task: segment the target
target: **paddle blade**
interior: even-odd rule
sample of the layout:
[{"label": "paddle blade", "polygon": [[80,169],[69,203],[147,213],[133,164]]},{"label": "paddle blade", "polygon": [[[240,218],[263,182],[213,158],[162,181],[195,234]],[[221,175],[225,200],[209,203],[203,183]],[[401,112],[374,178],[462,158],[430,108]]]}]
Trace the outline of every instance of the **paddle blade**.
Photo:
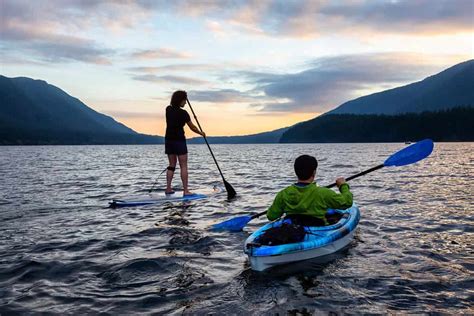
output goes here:
[{"label": "paddle blade", "polygon": [[228,198],[229,199],[231,199],[235,197],[236,195],[236,191],[234,189],[228,182],[224,180],[224,184],[227,192]]},{"label": "paddle blade", "polygon": [[227,230],[237,232],[242,230],[252,218],[251,216],[239,216],[241,217],[236,217],[217,224],[212,225],[211,229],[214,230]]},{"label": "paddle blade", "polygon": [[414,163],[419,161],[429,156],[433,150],[434,146],[432,139],[425,139],[409,146],[399,151],[388,158],[384,161],[384,166],[402,166]]}]

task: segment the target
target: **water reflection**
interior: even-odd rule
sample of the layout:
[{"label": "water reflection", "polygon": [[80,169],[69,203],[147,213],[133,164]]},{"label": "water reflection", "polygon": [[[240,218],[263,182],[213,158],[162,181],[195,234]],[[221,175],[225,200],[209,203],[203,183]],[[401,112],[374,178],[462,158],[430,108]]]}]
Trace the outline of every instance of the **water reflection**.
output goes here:
[{"label": "water reflection", "polygon": [[[355,180],[350,185],[362,214],[356,239],[349,248],[323,262],[310,261],[276,268],[268,272],[258,273],[251,271],[242,250],[243,240],[265,222],[264,218],[255,219],[240,233],[208,231],[209,225],[232,217],[265,210],[277,191],[294,181],[293,160],[300,154],[315,154],[319,161],[317,181],[321,186],[332,183],[337,176],[349,176],[376,165],[405,144],[296,144],[274,145],[217,145],[212,148],[226,177],[240,196],[227,202],[224,194],[205,201],[119,209],[105,208],[112,197],[144,193],[167,164],[161,146],[110,146],[2,147],[0,154],[2,173],[0,181],[0,313],[25,312],[115,313],[254,314],[355,313],[384,313],[469,312],[472,307],[472,280],[474,253],[474,202],[470,188],[474,172],[474,143],[437,144],[431,157],[420,163],[400,168],[386,168]],[[212,187],[220,177],[205,146],[190,145],[190,185],[195,192]],[[164,176],[157,186],[164,188]],[[179,189],[179,179],[173,184]]]}]

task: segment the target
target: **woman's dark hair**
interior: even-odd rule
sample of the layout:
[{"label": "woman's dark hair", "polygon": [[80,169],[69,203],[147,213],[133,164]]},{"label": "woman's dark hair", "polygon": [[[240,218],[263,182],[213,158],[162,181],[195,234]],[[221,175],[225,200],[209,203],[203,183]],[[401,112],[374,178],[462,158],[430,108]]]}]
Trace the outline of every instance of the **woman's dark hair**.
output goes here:
[{"label": "woman's dark hair", "polygon": [[303,155],[296,158],[294,165],[295,172],[299,180],[307,180],[312,176],[314,171],[317,169],[318,163],[315,157],[307,155]]},{"label": "woman's dark hair", "polygon": [[170,104],[173,106],[179,107],[181,105],[182,101],[187,99],[187,94],[185,91],[179,90],[174,92],[171,98]]}]

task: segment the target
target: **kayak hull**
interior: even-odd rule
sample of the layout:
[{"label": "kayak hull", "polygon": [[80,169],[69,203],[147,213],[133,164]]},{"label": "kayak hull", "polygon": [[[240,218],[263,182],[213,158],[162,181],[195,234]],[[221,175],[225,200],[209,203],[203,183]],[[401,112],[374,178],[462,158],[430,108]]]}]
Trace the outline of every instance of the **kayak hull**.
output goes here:
[{"label": "kayak hull", "polygon": [[353,238],[354,232],[352,232],[343,238],[329,245],[309,250],[293,253],[271,256],[263,257],[259,257],[249,256],[249,260],[252,270],[259,271],[263,271],[276,266],[282,265],[305,260],[314,259],[332,254],[348,246],[351,242]]},{"label": "kayak hull", "polygon": [[261,271],[277,266],[310,259],[314,259],[332,254],[345,248],[351,243],[360,218],[360,214],[358,206],[354,205],[346,210],[336,210],[336,212],[344,214],[342,218],[337,224],[321,227],[305,227],[309,233],[302,242],[275,246],[255,246],[255,239],[268,229],[280,225],[283,221],[281,220],[270,223],[262,227],[247,238],[244,247],[244,251],[248,256],[252,270]]}]

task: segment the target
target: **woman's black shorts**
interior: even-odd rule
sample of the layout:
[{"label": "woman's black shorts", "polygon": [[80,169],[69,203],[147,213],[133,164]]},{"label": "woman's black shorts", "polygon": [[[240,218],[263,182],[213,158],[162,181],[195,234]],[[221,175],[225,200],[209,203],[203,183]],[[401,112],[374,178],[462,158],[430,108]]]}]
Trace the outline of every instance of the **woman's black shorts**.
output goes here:
[{"label": "woman's black shorts", "polygon": [[166,154],[183,155],[188,153],[187,149],[187,145],[185,140],[165,140],[165,152]]}]

